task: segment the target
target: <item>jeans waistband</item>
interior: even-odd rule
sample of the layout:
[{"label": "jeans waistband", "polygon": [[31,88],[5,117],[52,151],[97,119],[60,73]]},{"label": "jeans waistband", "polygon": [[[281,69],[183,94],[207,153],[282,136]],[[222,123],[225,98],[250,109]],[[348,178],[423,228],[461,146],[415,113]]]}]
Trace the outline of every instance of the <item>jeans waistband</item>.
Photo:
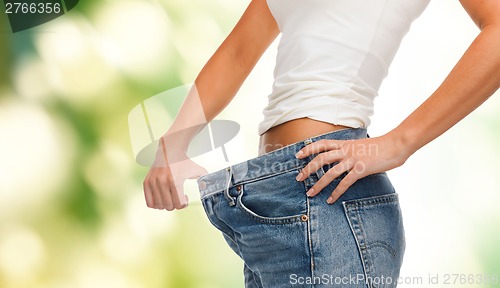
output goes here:
[{"label": "jeans waistband", "polygon": [[360,139],[368,137],[366,128],[363,127],[359,128],[348,128],[334,131],[312,137],[286,146],[243,162],[229,166],[224,169],[199,177],[197,181],[200,193],[202,199],[212,194],[218,193],[244,183],[269,177],[289,171],[304,166],[311,160],[313,156],[302,159],[296,159],[295,154],[302,148],[311,143],[322,139],[337,140]]}]

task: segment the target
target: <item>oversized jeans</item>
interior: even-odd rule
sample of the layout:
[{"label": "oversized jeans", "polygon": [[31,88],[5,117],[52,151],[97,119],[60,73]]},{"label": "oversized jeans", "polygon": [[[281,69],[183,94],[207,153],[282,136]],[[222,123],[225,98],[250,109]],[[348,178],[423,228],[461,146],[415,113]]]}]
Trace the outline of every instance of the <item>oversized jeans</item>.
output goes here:
[{"label": "oversized jeans", "polygon": [[199,178],[198,182],[202,203],[210,222],[220,231],[231,248],[244,262],[245,287],[370,287],[396,287],[405,247],[404,231],[398,195],[385,172],[373,174],[358,180],[332,205],[325,203],[328,197],[346,173],[334,180],[315,197],[309,198],[306,193],[326,171],[338,163],[326,165],[310,175],[305,181],[299,182],[295,180],[299,172],[315,155],[297,160],[294,154],[306,145],[321,139],[359,139],[369,137],[366,128],[349,128],[324,134],[295,143],[274,151]]}]

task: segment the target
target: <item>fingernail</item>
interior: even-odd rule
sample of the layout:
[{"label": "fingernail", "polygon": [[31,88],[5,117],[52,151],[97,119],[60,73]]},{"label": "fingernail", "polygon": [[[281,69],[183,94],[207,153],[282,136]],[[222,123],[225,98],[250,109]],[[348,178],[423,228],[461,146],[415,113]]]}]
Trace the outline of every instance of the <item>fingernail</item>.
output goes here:
[{"label": "fingernail", "polygon": [[326,202],[329,204],[332,204],[333,202],[333,198],[331,197],[329,197]]},{"label": "fingernail", "polygon": [[312,188],[310,189],[309,190],[306,194],[307,196],[311,197],[314,192],[314,189]]},{"label": "fingernail", "polygon": [[298,181],[302,178],[303,174],[301,171],[296,177],[296,181]]},{"label": "fingernail", "polygon": [[297,158],[299,158],[303,153],[303,151],[300,151],[296,153],[295,156]]}]

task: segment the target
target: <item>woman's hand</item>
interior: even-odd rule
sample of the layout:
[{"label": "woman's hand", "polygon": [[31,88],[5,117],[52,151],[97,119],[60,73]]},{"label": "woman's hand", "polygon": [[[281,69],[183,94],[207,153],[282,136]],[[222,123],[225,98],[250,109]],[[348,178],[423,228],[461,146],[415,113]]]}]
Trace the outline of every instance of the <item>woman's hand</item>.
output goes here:
[{"label": "woman's hand", "polygon": [[183,184],[186,179],[195,179],[208,173],[205,169],[189,159],[182,149],[168,149],[162,136],[155,160],[146,177],[143,183],[144,193],[146,201],[148,207],[162,210],[163,209],[170,211],[177,209],[182,209],[188,206],[188,198],[183,191]]},{"label": "woman's hand", "polygon": [[310,197],[314,197],[325,187],[336,178],[348,170],[348,173],[340,182],[326,202],[331,204],[337,200],[349,187],[359,179],[372,174],[386,171],[401,166],[410,155],[400,148],[403,146],[390,133],[379,137],[350,140],[319,140],[308,145],[299,151],[295,156],[300,159],[315,154],[319,154],[304,167],[297,177],[297,181],[304,181],[309,175],[325,165],[340,162],[326,172],[311,189],[306,193]]}]

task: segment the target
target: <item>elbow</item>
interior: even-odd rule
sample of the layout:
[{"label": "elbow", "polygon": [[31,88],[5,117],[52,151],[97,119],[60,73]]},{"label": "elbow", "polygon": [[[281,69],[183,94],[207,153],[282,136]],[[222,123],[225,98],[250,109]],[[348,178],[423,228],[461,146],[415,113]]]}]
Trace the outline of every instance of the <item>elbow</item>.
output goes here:
[{"label": "elbow", "polygon": [[489,17],[485,19],[480,19],[476,21],[475,22],[475,23],[480,30],[481,31],[483,31],[487,29],[496,29],[496,30],[500,29],[500,17],[494,16],[496,17]]},{"label": "elbow", "polygon": [[500,44],[499,39],[500,41],[500,22],[490,23],[484,22],[482,23],[478,23],[477,27],[478,26],[480,30],[480,34],[482,34],[491,39],[495,41],[496,45]]}]

